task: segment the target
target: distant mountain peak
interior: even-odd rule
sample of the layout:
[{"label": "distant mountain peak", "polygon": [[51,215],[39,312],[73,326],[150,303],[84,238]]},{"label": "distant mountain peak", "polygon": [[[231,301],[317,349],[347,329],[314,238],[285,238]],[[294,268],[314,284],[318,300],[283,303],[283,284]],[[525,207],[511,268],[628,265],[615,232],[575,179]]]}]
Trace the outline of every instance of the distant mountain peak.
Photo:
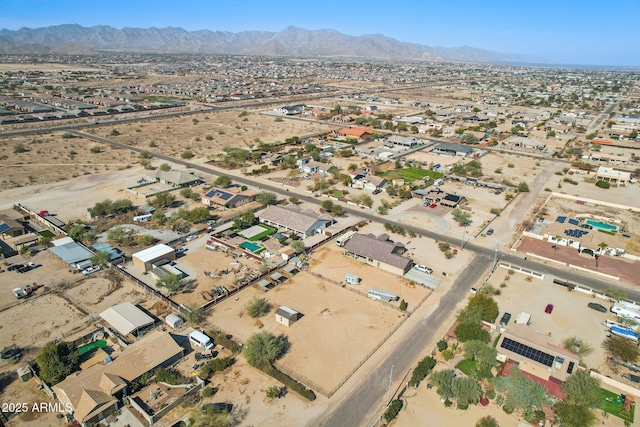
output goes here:
[{"label": "distant mountain peak", "polygon": [[465,46],[449,48],[428,46],[402,42],[379,33],[356,36],[347,35],[332,29],[311,30],[291,25],[276,33],[264,31],[247,31],[236,33],[209,30],[187,31],[179,27],[151,28],[146,29],[129,27],[119,29],[106,25],[86,27],[76,24],[64,24],[34,29],[24,27],[14,31],[4,29],[0,31],[0,53],[59,53],[92,54],[101,51],[115,51],[149,53],[179,53],[234,54],[290,56],[355,57],[388,60],[448,60],[464,62],[544,62],[536,58],[529,58],[519,55],[506,54]]}]

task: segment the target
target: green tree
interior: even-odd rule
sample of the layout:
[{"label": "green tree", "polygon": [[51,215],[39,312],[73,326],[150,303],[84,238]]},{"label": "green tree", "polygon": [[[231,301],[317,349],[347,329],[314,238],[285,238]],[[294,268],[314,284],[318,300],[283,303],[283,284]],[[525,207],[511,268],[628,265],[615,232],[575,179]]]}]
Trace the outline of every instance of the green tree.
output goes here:
[{"label": "green tree", "polygon": [[277,199],[277,195],[275,193],[264,191],[262,191],[257,195],[256,200],[261,204],[265,206],[270,205],[275,203]]},{"label": "green tree", "polygon": [[40,369],[39,376],[50,385],[54,385],[61,381],[67,376],[76,371],[79,367],[79,362],[80,358],[77,346],[71,342],[61,341],[57,343],[51,342],[45,345],[40,351],[36,357],[36,361]]},{"label": "green tree", "polygon": [[370,208],[373,204],[373,199],[367,194],[361,194],[358,198],[361,204]]},{"label": "green tree", "polygon": [[582,405],[578,405],[568,402],[560,402],[553,407],[555,420],[563,427],[587,427],[594,426],[597,422],[597,418],[590,407]]},{"label": "green tree", "polygon": [[180,280],[181,280],[180,276],[173,274],[168,274],[156,280],[156,287],[166,287],[169,291],[173,292],[179,289],[180,285]]},{"label": "green tree", "polygon": [[287,341],[286,337],[282,335],[278,337],[267,331],[262,331],[250,336],[243,350],[244,355],[251,366],[258,367],[270,366],[276,360],[283,355],[287,347]]},{"label": "green tree", "polygon": [[104,265],[108,263],[110,259],[110,255],[108,252],[104,251],[96,251],[89,259],[93,264],[95,266],[99,266]]},{"label": "green tree", "polygon": [[430,356],[427,356],[419,362],[417,366],[413,371],[409,384],[414,387],[417,387],[423,379],[427,377],[432,371],[432,370],[436,365],[436,360]]},{"label": "green tree", "polygon": [[332,200],[324,200],[321,204],[322,209],[323,209],[328,212],[332,212],[331,211],[333,208],[334,204]]},{"label": "green tree", "polygon": [[635,343],[623,337],[616,336],[612,336],[607,338],[603,341],[602,346],[609,355],[626,361],[634,363],[638,358],[640,351]]},{"label": "green tree", "polygon": [[479,367],[479,371],[490,369],[492,367],[496,364],[497,350],[492,346],[480,341],[471,340],[464,343],[464,354],[467,359],[478,361]]},{"label": "green tree", "polygon": [[154,199],[152,199],[150,203],[153,207],[160,208],[164,208],[172,206],[175,200],[175,196],[168,192],[158,194]]},{"label": "green tree", "polygon": [[496,419],[491,416],[485,416],[477,421],[475,425],[475,427],[500,427]]},{"label": "green tree", "polygon": [[191,198],[194,193],[192,189],[189,187],[185,187],[180,190],[180,195],[186,198]]},{"label": "green tree", "polygon": [[530,192],[529,187],[527,183],[523,181],[519,183],[517,189],[518,187],[518,192]]},{"label": "green tree", "polygon": [[[485,292],[479,292],[470,299],[466,309],[467,312],[471,312],[477,308],[480,313],[480,319],[488,322],[492,322],[497,317],[499,312],[499,308],[497,303],[489,293]],[[464,319],[464,316],[459,316],[463,319]]]},{"label": "green tree", "polygon": [[151,159],[152,157],[150,152],[145,150],[141,152],[140,151],[139,157],[142,159]]},{"label": "green tree", "polygon": [[463,143],[469,144],[473,144],[478,142],[478,138],[474,135],[469,133],[465,134],[459,139]]},{"label": "green tree", "polygon": [[184,317],[187,322],[192,325],[198,325],[202,323],[205,318],[205,314],[203,309],[198,304],[194,303],[188,303],[185,310],[181,313]]},{"label": "green tree", "polygon": [[185,149],[181,154],[181,158],[186,159],[190,159],[194,157],[194,154],[192,150],[188,149]]},{"label": "green tree", "polygon": [[188,220],[193,223],[198,223],[206,221],[210,217],[209,208],[205,206],[198,206],[189,211],[188,216]]},{"label": "green tree", "polygon": [[593,377],[585,370],[579,370],[578,372],[570,376],[568,380],[562,385],[562,390],[567,396],[566,401],[577,405],[581,405],[591,407],[597,407],[602,403],[602,399],[599,390],[601,384],[599,379]]},{"label": "green tree", "polygon": [[233,221],[234,221],[234,227],[238,229],[243,229],[252,226],[256,221],[255,215],[253,211],[249,209],[239,216],[236,216]]},{"label": "green tree", "polygon": [[462,342],[470,341],[475,340],[487,343],[489,342],[491,338],[490,334],[487,330],[483,329],[479,323],[459,323],[454,332],[457,338]]},{"label": "green tree", "polygon": [[471,224],[472,222],[470,213],[459,208],[454,208],[451,212],[452,216],[453,216],[455,221],[461,226],[467,226]]},{"label": "green tree", "polygon": [[289,246],[297,253],[304,251],[305,247],[305,245],[303,241],[301,240],[295,240],[291,242]]},{"label": "green tree", "polygon": [[614,287],[609,288],[604,291],[605,296],[606,296],[612,299],[616,302],[626,299],[628,295],[627,291],[623,288],[614,286]]},{"label": "green tree", "polygon": [[444,399],[452,399],[455,395],[453,387],[453,381],[455,377],[453,370],[443,370],[431,373],[430,380],[436,387],[436,391],[439,396]]},{"label": "green tree", "polygon": [[262,317],[269,313],[272,307],[272,305],[268,302],[266,298],[259,298],[254,296],[247,304],[246,307],[247,314],[251,317],[254,318]]},{"label": "green tree", "polygon": [[522,375],[516,367],[511,369],[510,375],[497,378],[493,381],[497,391],[503,392],[507,392],[505,404],[514,409],[521,409],[526,412],[530,412],[541,409],[551,403],[546,389],[541,385],[529,378]]},{"label": "green tree", "polygon": [[147,234],[140,236],[139,243],[144,246],[148,246],[155,243],[157,240],[156,238],[151,235]]},{"label": "green tree", "polygon": [[452,384],[452,390],[454,394],[454,397],[459,404],[466,405],[477,403],[482,395],[482,390],[479,383],[475,379],[468,377],[461,377],[459,378],[455,378]]},{"label": "green tree", "polygon": [[213,182],[213,186],[221,188],[228,188],[232,183],[232,179],[228,176],[224,175],[220,175],[222,176],[217,177],[215,181]]},{"label": "green tree", "polygon": [[397,417],[398,414],[402,408],[403,404],[402,400],[396,399],[391,402],[384,415],[385,421],[390,422]]}]

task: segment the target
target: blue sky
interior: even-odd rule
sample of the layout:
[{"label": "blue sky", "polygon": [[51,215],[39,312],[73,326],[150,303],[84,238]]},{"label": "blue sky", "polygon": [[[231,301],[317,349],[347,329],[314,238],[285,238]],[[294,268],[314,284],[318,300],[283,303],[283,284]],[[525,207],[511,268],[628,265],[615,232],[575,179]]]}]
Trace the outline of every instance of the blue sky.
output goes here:
[{"label": "blue sky", "polygon": [[637,28],[637,19],[640,14],[640,0],[439,0],[341,0],[140,0],[0,0],[0,28],[14,29],[74,23],[85,26],[108,25],[115,27],[179,27],[189,30],[209,29],[236,32],[248,30],[278,31],[289,25],[310,29],[332,29],[351,35],[379,33],[406,42],[445,47],[469,46],[501,52],[532,55],[553,63],[595,65],[640,66],[640,39]]}]

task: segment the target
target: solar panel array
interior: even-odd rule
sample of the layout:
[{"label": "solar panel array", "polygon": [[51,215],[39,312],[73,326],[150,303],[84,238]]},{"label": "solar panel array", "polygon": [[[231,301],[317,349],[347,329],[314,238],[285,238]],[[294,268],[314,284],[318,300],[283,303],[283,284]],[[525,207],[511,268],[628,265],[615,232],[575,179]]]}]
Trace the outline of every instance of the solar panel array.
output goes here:
[{"label": "solar panel array", "polygon": [[508,338],[504,338],[501,347],[539,363],[549,367],[553,366],[554,356],[544,352],[510,339]]},{"label": "solar panel array", "polygon": [[2,233],[11,228],[8,224],[4,223],[0,223],[0,233]]},{"label": "solar panel array", "polygon": [[566,230],[565,229],[564,234],[572,237],[580,238],[584,235],[588,234],[590,232],[581,230],[575,229],[571,230]]},{"label": "solar panel array", "polygon": [[579,223],[579,221],[574,219],[569,219],[568,221],[570,224],[575,225],[577,226]]},{"label": "solar panel array", "polygon": [[566,216],[559,216],[556,218],[556,222],[561,223],[565,223],[565,222],[567,218]]}]

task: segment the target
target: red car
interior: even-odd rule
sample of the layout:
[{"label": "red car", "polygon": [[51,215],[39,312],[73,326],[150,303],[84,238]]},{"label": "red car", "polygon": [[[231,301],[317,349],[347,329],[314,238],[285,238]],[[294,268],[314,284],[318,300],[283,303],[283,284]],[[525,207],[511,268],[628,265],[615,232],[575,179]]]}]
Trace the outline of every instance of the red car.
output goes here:
[{"label": "red car", "polygon": [[434,204],[432,204],[428,207],[431,208],[435,208],[437,206],[434,202]]},{"label": "red car", "polygon": [[546,308],[545,309],[545,313],[550,314],[552,313],[554,307],[553,304],[547,304]]}]

